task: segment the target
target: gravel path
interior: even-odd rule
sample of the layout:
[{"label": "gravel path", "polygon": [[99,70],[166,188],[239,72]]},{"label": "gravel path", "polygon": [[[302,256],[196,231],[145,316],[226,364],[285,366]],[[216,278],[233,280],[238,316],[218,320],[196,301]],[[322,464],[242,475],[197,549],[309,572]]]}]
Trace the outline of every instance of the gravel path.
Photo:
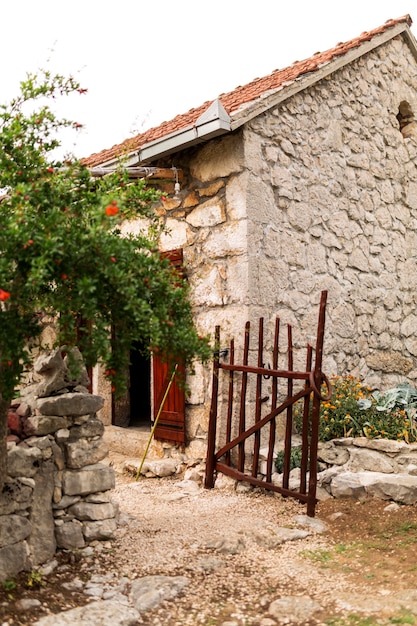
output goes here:
[{"label": "gravel path", "polygon": [[199,482],[174,479],[119,479],[114,495],[121,507],[121,523],[112,558],[119,571],[133,579],[151,575],[186,576],[190,583],[180,596],[145,614],[139,623],[165,626],[222,624],[233,625],[259,624],[263,626],[286,622],[276,620],[271,605],[283,598],[296,596],[296,602],[287,601],[287,613],[294,612],[302,597],[310,598],[317,611],[317,618],[310,623],[320,623],[320,614],[333,614],[335,590],[347,587],[344,577],[325,570],[320,571],[302,556],[303,551],[325,550],[328,543],[326,536],[305,525],[305,506],[291,500],[255,490],[242,489],[239,494],[231,488],[232,482],[221,476],[220,488],[204,490]]}]

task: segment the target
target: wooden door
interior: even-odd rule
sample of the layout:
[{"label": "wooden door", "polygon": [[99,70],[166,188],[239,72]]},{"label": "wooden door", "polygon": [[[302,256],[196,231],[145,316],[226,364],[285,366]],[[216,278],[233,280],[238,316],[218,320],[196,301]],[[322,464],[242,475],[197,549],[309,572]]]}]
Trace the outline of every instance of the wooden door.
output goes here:
[{"label": "wooden door", "polygon": [[[185,422],[185,392],[183,387],[178,384],[179,379],[184,379],[184,368],[179,366],[167,396],[154,433],[155,439],[182,444],[186,443]],[[176,364],[170,364],[162,360],[158,355],[153,355],[153,416],[155,421],[172,374],[172,367]],[[170,260],[170,262],[182,277],[183,273],[183,251],[180,249],[167,252],[162,254]]]}]

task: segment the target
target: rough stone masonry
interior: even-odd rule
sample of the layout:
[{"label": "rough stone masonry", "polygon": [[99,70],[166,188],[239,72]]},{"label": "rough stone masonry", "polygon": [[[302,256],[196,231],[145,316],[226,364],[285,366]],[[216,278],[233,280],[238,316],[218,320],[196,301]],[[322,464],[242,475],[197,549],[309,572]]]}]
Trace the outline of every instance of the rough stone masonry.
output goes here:
[{"label": "rough stone masonry", "polygon": [[79,373],[74,376],[67,365],[68,358],[59,349],[48,355],[39,357],[33,366],[37,382],[24,388],[21,396],[12,402],[8,422],[10,434],[8,438],[8,475],[0,499],[0,581],[51,559],[57,548],[74,549],[82,548],[91,541],[111,539],[116,528],[117,507],[111,501],[110,490],[114,488],[115,478],[113,469],[99,462],[107,455],[108,448],[102,437],[104,429],[103,423],[96,417],[96,413],[103,405],[103,399],[89,393],[86,387],[89,381],[78,352],[74,352],[79,364]]}]

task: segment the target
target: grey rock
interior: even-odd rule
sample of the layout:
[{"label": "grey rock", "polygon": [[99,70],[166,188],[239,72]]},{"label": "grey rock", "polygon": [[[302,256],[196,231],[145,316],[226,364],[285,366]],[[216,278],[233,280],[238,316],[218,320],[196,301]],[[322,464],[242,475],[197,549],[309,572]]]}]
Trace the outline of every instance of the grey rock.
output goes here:
[{"label": "grey rock", "polygon": [[62,583],[62,587],[70,591],[76,591],[82,589],[84,586],[84,584],[80,579],[76,578],[72,580],[67,582]]},{"label": "grey rock", "polygon": [[9,479],[6,481],[0,496],[0,515],[7,515],[22,510],[27,509],[31,504],[33,488],[23,481],[23,479]]},{"label": "grey rock", "polygon": [[82,496],[63,496],[59,501],[53,504],[53,509],[58,510],[63,510],[80,501],[81,497]]},{"label": "grey rock", "polygon": [[23,477],[32,477],[36,475],[42,463],[42,452],[37,448],[29,448],[21,446],[13,446],[8,452],[8,472],[9,476],[14,477],[22,476]]},{"label": "grey rock", "polygon": [[307,596],[284,596],[272,602],[267,612],[279,621],[284,615],[287,619],[290,618],[286,623],[292,623],[301,624],[309,621],[314,613],[319,611],[323,608],[316,601]]},{"label": "grey rock", "polygon": [[33,626],[110,626],[134,626],[139,618],[139,612],[132,608],[110,600],[105,601],[95,602],[91,604],[58,614],[49,615],[42,618],[33,624]]},{"label": "grey rock", "polygon": [[212,549],[220,553],[231,554],[237,554],[241,552],[246,548],[245,543],[242,537],[231,537],[216,537],[208,541],[205,545],[206,548]]},{"label": "grey rock", "polygon": [[108,453],[108,445],[102,438],[90,441],[84,438],[76,441],[69,441],[64,444],[66,452],[67,464],[69,468],[77,469],[89,465],[97,463],[106,457]]},{"label": "grey rock", "polygon": [[111,502],[111,497],[109,493],[108,492],[105,492],[101,493],[97,493],[91,494],[85,497],[84,501],[90,503],[99,504],[107,503]]},{"label": "grey rock", "polygon": [[348,450],[342,447],[337,447],[331,442],[327,442],[325,443],[319,443],[318,454],[318,459],[326,463],[334,465],[344,465],[349,459],[349,454]]},{"label": "grey rock", "polygon": [[86,540],[90,542],[97,540],[108,540],[113,538],[114,534],[117,529],[117,524],[115,519],[105,519],[100,521],[92,521],[83,523],[83,533]]},{"label": "grey rock", "polygon": [[334,477],[331,484],[331,492],[334,497],[339,498],[347,497],[351,498],[362,499],[366,497],[366,491],[359,475],[351,472],[344,472]]},{"label": "grey rock", "polygon": [[11,514],[13,515],[0,516],[0,548],[20,542],[27,538],[30,534],[32,530],[32,526],[28,519],[19,515]]},{"label": "grey rock", "polygon": [[86,437],[93,437],[102,436],[104,432],[104,423],[99,419],[94,417],[90,418],[86,422],[80,425],[73,426],[70,430],[70,434],[71,438],[75,438],[80,439]]},{"label": "grey rock", "polygon": [[188,586],[190,581],[186,577],[180,576],[176,577],[160,576],[148,576],[136,580],[132,582],[130,594],[130,600],[138,611],[146,611],[156,607],[164,601],[174,598]]},{"label": "grey rock", "polygon": [[52,503],[54,488],[54,465],[52,461],[43,464],[37,475],[35,487],[33,491],[32,504],[29,518],[32,525],[32,532],[28,540],[31,561],[32,565],[43,563],[53,558],[56,549],[55,528],[51,503]]},{"label": "grey rock", "polygon": [[104,588],[98,585],[94,585],[86,588],[83,591],[84,594],[90,596],[97,598],[102,598],[104,593]]},{"label": "grey rock", "polygon": [[34,608],[37,608],[41,606],[41,602],[37,599],[29,598],[25,598],[18,600],[15,605],[16,609],[20,611],[28,611]]},{"label": "grey rock", "polygon": [[0,548],[0,581],[3,581],[29,568],[28,557],[28,549],[26,541],[23,541],[18,543]]},{"label": "grey rock", "polygon": [[95,413],[103,407],[104,403],[104,399],[100,396],[88,394],[74,393],[67,393],[55,397],[39,398],[37,402],[37,408],[42,415],[73,416],[80,416]]},{"label": "grey rock", "polygon": [[27,436],[34,436],[32,435],[40,436],[50,434],[67,427],[68,423],[67,419],[65,417],[48,415],[49,416],[35,415],[27,418],[24,423],[24,431]]},{"label": "grey rock", "polygon": [[92,493],[106,491],[115,487],[115,474],[113,469],[103,464],[98,463],[93,465],[86,466],[79,470],[67,470],[63,472],[63,491],[65,495],[86,495]]},{"label": "grey rock", "polygon": [[55,532],[57,547],[65,549],[76,549],[83,548],[85,544],[81,523],[74,521],[71,521],[55,527]]},{"label": "grey rock", "polygon": [[161,477],[166,477],[175,474],[177,469],[178,463],[175,459],[162,459],[161,460],[151,461],[145,461],[142,468],[141,473],[146,474],[151,473],[156,476]]},{"label": "grey rock", "polygon": [[310,517],[306,515],[299,515],[294,518],[297,524],[305,526],[314,532],[320,534],[325,532],[329,529],[325,522],[314,517]]},{"label": "grey rock", "polygon": [[350,459],[347,468],[351,471],[355,472],[360,471],[367,471],[387,473],[393,473],[395,469],[395,464],[387,455],[376,450],[372,450],[365,448],[352,448],[350,455]]},{"label": "grey rock", "polygon": [[58,566],[58,561],[54,559],[54,560],[51,561],[42,565],[42,566],[38,568],[38,570],[43,576],[47,576],[51,574],[54,570],[55,571]]},{"label": "grey rock", "polygon": [[85,502],[78,502],[70,507],[68,511],[69,513],[74,515],[78,519],[84,521],[97,521],[115,517],[115,508],[112,503],[107,503],[97,504]]}]

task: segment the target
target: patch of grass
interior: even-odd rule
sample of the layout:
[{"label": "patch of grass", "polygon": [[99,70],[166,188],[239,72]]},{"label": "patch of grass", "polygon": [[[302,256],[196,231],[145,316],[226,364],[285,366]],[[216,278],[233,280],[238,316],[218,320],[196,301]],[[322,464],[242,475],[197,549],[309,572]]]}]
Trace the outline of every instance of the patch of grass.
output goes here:
[{"label": "patch of grass", "polygon": [[305,550],[301,552],[301,555],[315,562],[322,563],[327,563],[333,559],[331,552],[327,550]]},{"label": "patch of grass", "polygon": [[389,623],[392,624],[405,624],[414,625],[417,623],[416,620],[416,616],[412,613],[408,611],[404,610],[403,610],[399,616],[390,618]]}]

